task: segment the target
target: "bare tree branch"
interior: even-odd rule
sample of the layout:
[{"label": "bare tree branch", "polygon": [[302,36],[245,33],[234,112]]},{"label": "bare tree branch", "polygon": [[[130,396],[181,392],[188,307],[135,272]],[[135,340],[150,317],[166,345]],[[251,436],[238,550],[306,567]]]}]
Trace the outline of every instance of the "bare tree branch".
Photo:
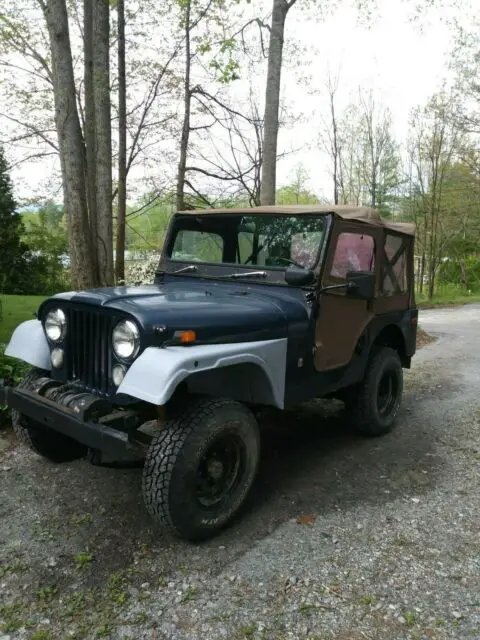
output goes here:
[{"label": "bare tree branch", "polygon": [[58,148],[56,144],[51,140],[45,136],[45,132],[36,128],[35,126],[28,123],[22,122],[12,116],[2,113],[0,116],[21,126],[32,132],[32,135],[38,136],[40,138],[58,152]]}]

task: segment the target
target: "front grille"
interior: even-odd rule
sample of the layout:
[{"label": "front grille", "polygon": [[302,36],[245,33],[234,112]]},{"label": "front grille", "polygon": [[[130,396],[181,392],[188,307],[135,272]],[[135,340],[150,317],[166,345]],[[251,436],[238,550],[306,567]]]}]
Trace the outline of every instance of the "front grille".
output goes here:
[{"label": "front grille", "polygon": [[110,336],[114,319],[108,314],[91,310],[81,310],[77,308],[66,310],[68,323],[66,352],[67,360],[67,375],[69,380],[77,381],[87,388],[104,394],[108,393],[112,358],[110,342]]}]

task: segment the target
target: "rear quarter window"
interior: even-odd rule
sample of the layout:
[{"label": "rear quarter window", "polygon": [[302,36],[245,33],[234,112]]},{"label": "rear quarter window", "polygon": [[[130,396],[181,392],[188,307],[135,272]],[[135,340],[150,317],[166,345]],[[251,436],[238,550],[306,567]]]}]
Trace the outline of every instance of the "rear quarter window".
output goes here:
[{"label": "rear quarter window", "polygon": [[383,272],[382,293],[387,296],[402,294],[407,293],[407,248],[406,244],[401,237],[387,234],[384,247],[386,260]]}]

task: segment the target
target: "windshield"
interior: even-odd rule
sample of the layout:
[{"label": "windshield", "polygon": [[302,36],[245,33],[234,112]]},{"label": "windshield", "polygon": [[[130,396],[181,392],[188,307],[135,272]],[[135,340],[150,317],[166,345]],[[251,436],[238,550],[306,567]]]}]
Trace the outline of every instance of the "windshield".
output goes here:
[{"label": "windshield", "polygon": [[291,264],[295,264],[304,268],[313,268],[317,262],[325,230],[325,220],[324,216],[304,215],[293,216],[279,215],[246,215],[239,214],[194,216],[190,214],[176,216],[167,254],[170,259],[185,262],[203,262],[213,264],[232,264],[271,268],[284,268]]}]

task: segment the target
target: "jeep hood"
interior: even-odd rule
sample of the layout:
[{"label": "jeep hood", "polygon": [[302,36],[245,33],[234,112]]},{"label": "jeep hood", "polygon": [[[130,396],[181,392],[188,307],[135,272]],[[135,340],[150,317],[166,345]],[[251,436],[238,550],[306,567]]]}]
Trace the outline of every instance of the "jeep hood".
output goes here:
[{"label": "jeep hood", "polygon": [[151,345],[159,341],[153,327],[164,324],[167,330],[162,338],[171,337],[175,330],[192,329],[196,331],[198,342],[219,342],[275,339],[287,336],[289,326],[308,323],[308,316],[303,291],[292,288],[235,283],[209,282],[177,278],[162,285],[149,285],[138,287],[114,287],[59,294],[45,303],[50,307],[53,300],[68,300],[68,305],[85,305],[102,308],[111,312],[117,311],[132,316],[141,326]]}]

